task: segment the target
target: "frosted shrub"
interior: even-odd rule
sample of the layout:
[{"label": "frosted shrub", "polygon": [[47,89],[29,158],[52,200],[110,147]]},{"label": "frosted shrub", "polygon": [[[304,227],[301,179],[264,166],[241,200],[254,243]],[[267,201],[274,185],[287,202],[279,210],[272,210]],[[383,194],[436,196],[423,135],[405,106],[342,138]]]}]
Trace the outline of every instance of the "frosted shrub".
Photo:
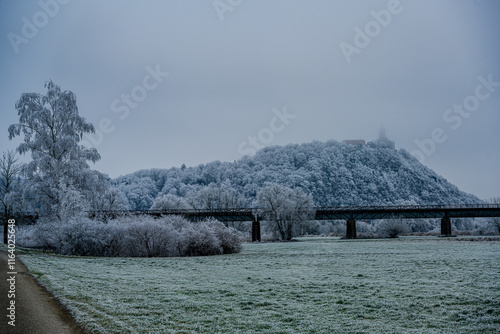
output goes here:
[{"label": "frosted shrub", "polygon": [[[179,234],[172,225],[161,220],[156,220],[149,218],[139,217],[138,220],[132,223],[123,224],[123,229],[125,232],[124,245],[126,256],[155,257],[175,256],[177,251],[176,241],[179,237]],[[114,224],[119,228],[120,221]]]},{"label": "frosted shrub", "polygon": [[103,256],[106,252],[112,234],[108,233],[108,228],[104,223],[87,219],[73,220],[63,226],[60,231],[61,243],[60,253],[66,255],[93,256]]},{"label": "frosted shrub", "polygon": [[129,225],[127,231],[128,238],[127,239],[127,249],[132,253],[128,256],[138,256],[142,257],[146,256],[148,257],[159,256],[162,240],[158,235],[160,231],[155,221],[150,221],[149,223],[143,219]]},{"label": "frosted shrub", "polygon": [[101,256],[113,257],[128,256],[124,251],[126,243],[130,237],[127,230],[125,226],[116,224],[104,224],[105,226],[103,233],[108,233],[107,242],[106,246]]},{"label": "frosted shrub", "polygon": [[128,216],[115,219],[106,223],[85,218],[75,219],[65,223],[46,221],[41,221],[35,225],[21,228],[19,234],[19,242],[21,246],[51,250],[64,255],[95,256],[157,257],[180,256],[200,256],[236,253],[241,251],[241,242],[238,237],[238,232],[217,221],[190,222],[180,217],[165,217],[158,219],[150,217],[132,217]]},{"label": "frosted shrub", "polygon": [[372,233],[373,231],[374,230],[372,225],[366,222],[362,221],[358,221],[357,223],[356,221],[356,226],[357,232],[362,233]]},{"label": "frosted shrub", "polygon": [[332,233],[332,224],[329,222],[322,222],[324,223],[320,223],[318,230],[319,235],[324,236],[328,235],[328,234]]},{"label": "frosted shrub", "polygon": [[23,225],[17,227],[16,236],[16,243],[21,246],[23,247],[32,248],[37,248],[38,246],[38,240],[34,237],[34,233],[36,229],[35,225]]},{"label": "frosted shrub", "polygon": [[406,222],[401,219],[394,218],[392,219],[388,219],[379,221],[376,226],[376,232],[379,237],[395,238],[402,234],[409,233],[411,230]]},{"label": "frosted shrub", "polygon": [[455,218],[457,219],[452,219],[451,224],[452,222],[452,230],[459,231],[471,231],[475,229],[474,219],[464,218]]},{"label": "frosted shrub", "polygon": [[436,228],[437,224],[437,220],[427,219],[411,219],[413,220],[409,220],[409,226],[411,230],[411,232],[423,233],[427,233],[432,231]]},{"label": "frosted shrub", "polygon": [[207,224],[212,227],[217,237],[221,242],[222,253],[225,254],[239,253],[242,247],[238,231],[233,228],[227,228],[223,223],[216,220],[212,220]]},{"label": "frosted shrub", "polygon": [[221,241],[217,237],[214,230],[205,224],[199,224],[195,225],[193,224],[190,228],[186,234],[186,241],[185,256],[190,256],[219,255],[222,254],[221,245]]},{"label": "frosted shrub", "polygon": [[23,226],[19,231],[19,245],[25,247],[30,247],[59,252],[61,248],[61,232],[62,226],[60,222],[47,219],[41,219],[32,227]]},{"label": "frosted shrub", "polygon": [[494,217],[496,218],[491,218],[489,221],[489,223],[491,227],[496,233],[500,233],[500,218]]},{"label": "frosted shrub", "polygon": [[342,235],[345,234],[346,228],[346,222],[342,220],[337,220],[332,223],[333,225],[333,233]]},{"label": "frosted shrub", "polygon": [[479,236],[486,235],[490,235],[495,233],[495,231],[493,227],[487,220],[483,219],[477,219],[479,220],[474,223],[474,228],[472,232],[475,235],[481,235]]}]

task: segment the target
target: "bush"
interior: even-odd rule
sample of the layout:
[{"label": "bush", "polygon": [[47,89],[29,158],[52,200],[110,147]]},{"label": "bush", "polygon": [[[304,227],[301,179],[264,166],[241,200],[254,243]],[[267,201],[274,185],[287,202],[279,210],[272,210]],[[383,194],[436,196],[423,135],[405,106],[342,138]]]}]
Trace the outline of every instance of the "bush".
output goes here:
[{"label": "bush", "polygon": [[379,237],[393,238],[397,238],[399,235],[409,233],[411,230],[407,223],[402,220],[403,219],[394,218],[392,219],[388,219],[379,221],[376,225],[376,232]]},{"label": "bush", "polygon": [[108,232],[109,228],[104,223],[87,219],[80,220],[72,220],[62,228],[59,233],[60,245],[59,253],[66,255],[93,256],[103,256],[106,252],[107,247],[111,234]]},{"label": "bush", "polygon": [[227,254],[238,253],[241,251],[242,247],[239,235],[236,230],[232,228],[228,228],[222,223],[216,220],[208,221],[208,224],[214,231],[216,235],[221,242],[221,246],[223,254]]},{"label": "bush", "polygon": [[187,231],[185,240],[187,240],[184,255],[189,256],[216,255],[222,254],[221,241],[217,237],[214,230],[209,227],[208,225],[195,225],[193,229]]},{"label": "bush", "polygon": [[[19,226],[18,241],[19,245],[22,246],[42,249],[56,251],[56,252],[60,251],[61,246],[62,242],[61,238],[62,226],[59,222],[55,222],[45,219],[41,219],[37,224],[27,227],[23,226]],[[29,233],[25,237],[23,232],[26,228]],[[25,244],[23,242],[26,238],[29,242]]]},{"label": "bush", "polygon": [[187,221],[181,217],[169,216],[158,219],[150,217],[135,217],[130,216],[114,219],[107,223],[83,218],[70,221],[64,224],[43,220],[32,226],[19,227],[18,242],[20,246],[50,250],[65,255],[92,256],[149,257],[189,256],[201,256],[237,253],[241,251],[241,243],[237,231],[217,221],[212,220],[196,223]]}]

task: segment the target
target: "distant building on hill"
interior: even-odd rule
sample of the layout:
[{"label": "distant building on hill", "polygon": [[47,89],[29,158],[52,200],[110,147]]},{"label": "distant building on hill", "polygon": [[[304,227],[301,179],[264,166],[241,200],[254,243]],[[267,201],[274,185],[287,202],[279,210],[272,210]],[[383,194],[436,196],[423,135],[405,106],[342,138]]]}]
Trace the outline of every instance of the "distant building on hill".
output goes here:
[{"label": "distant building on hill", "polygon": [[344,140],[343,142],[347,144],[354,145],[362,145],[362,146],[366,145],[366,141],[361,139],[357,139],[359,140]]},{"label": "distant building on hill", "polygon": [[351,145],[360,146],[364,146],[366,145],[373,148],[386,148],[395,149],[395,142],[390,140],[386,137],[385,129],[382,127],[379,132],[379,138],[375,140],[371,141],[367,143],[365,140],[361,139],[347,140],[343,140],[343,143]]}]

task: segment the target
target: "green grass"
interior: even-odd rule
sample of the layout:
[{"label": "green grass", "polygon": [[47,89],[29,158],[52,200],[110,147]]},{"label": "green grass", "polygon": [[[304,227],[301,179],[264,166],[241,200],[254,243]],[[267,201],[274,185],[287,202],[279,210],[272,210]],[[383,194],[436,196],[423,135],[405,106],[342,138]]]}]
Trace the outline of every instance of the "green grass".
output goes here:
[{"label": "green grass", "polygon": [[40,276],[40,280],[61,299],[84,325],[95,333],[490,333],[500,331],[500,242],[455,242],[444,239],[415,239],[346,241],[324,238],[313,238],[287,243],[246,244],[241,254],[222,256],[189,258],[83,258],[58,256],[43,254],[28,254],[21,256],[29,268]]}]

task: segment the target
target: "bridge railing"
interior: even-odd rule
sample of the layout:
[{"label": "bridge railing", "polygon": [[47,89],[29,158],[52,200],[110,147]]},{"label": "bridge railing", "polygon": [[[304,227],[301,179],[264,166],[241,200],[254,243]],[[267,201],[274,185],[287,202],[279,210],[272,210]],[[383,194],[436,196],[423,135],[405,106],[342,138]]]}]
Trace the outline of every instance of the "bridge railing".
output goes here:
[{"label": "bridge railing", "polygon": [[[182,209],[160,210],[93,210],[87,211],[89,216],[110,215],[155,215],[159,216],[164,215],[175,215],[192,216],[207,215],[211,214],[216,215],[250,215],[258,212],[262,212],[262,208],[230,208],[228,209]],[[316,212],[346,212],[379,211],[392,211],[397,212],[417,210],[436,210],[487,209],[500,210],[500,204],[455,204],[451,205],[410,205],[388,206],[349,206],[327,207],[315,207]],[[38,217],[38,212],[17,212],[13,214],[17,216]]]},{"label": "bridge railing", "polygon": [[236,209],[183,209],[161,210],[91,210],[87,213],[93,214],[104,213],[127,214],[156,214],[160,215],[162,214],[169,215],[173,215],[177,214],[182,215],[201,214],[206,213],[227,213],[242,214],[252,212],[257,209],[247,208],[240,208]]},{"label": "bridge railing", "polygon": [[382,210],[391,211],[414,210],[418,210],[435,209],[439,210],[450,209],[450,210],[457,209],[500,209],[500,204],[459,204],[455,205],[413,205],[391,206],[350,206],[328,207],[317,207],[316,210],[327,211],[327,210],[336,211],[361,211]]}]

